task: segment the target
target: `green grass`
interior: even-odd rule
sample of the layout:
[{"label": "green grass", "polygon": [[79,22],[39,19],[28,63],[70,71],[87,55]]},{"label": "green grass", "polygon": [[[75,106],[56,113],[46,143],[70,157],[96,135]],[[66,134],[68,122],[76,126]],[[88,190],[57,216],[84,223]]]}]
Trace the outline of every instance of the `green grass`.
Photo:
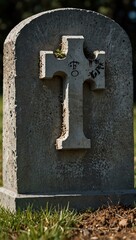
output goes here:
[{"label": "green grass", "polygon": [[2,208],[0,208],[0,239],[11,240],[9,239],[32,240],[38,240],[36,239],[45,240],[49,239],[51,240],[68,239],[71,235],[74,228],[74,227],[79,220],[80,217],[74,211],[70,211],[69,208],[64,209],[52,210],[48,208],[48,205],[45,210],[42,210],[38,212],[33,212],[31,208],[29,208],[25,211],[21,212],[22,211],[18,211],[16,214],[9,211],[5,210]]}]

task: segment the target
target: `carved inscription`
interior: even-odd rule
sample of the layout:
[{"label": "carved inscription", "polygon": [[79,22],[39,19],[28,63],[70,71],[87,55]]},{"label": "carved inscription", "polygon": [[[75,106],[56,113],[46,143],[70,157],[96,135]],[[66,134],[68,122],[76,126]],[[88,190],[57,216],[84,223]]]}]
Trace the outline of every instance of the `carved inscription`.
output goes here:
[{"label": "carved inscription", "polygon": [[73,61],[75,60],[71,61],[68,65],[71,69],[72,68],[71,75],[72,77],[76,77],[80,74],[79,73],[77,69],[78,64],[79,66],[79,62],[77,61]]},{"label": "carved inscription", "polygon": [[94,60],[95,65],[96,65],[94,70],[90,71],[88,75],[90,77],[94,79],[101,73],[101,70],[104,70],[104,64],[100,62],[99,58],[98,60]]}]

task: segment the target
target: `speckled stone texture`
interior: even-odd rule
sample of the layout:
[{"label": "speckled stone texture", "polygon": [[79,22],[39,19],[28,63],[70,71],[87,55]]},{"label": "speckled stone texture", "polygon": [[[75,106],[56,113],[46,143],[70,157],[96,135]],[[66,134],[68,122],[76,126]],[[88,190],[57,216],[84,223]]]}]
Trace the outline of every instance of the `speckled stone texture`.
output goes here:
[{"label": "speckled stone texture", "polygon": [[[103,204],[110,202],[114,202],[133,203],[136,194],[134,190],[133,141],[133,96],[132,59],[131,46],[128,37],[122,28],[112,20],[95,12],[77,9],[58,9],[53,11],[43,12],[33,16],[23,21],[10,32],[4,43],[4,108],[3,131],[3,187],[0,191],[1,204],[13,210],[20,208],[24,208],[29,204],[33,204],[35,208],[44,207],[46,202],[54,204],[66,205],[69,200],[70,206],[79,209],[87,208],[92,206],[96,208]],[[60,77],[55,76],[51,79],[41,80],[39,76],[39,69],[40,51],[55,51],[59,46],[62,37],[67,35],[72,36],[84,36],[84,52],[86,56],[97,50],[105,52],[105,90],[93,91],[93,83],[86,81],[83,86],[83,130],[85,137],[91,141],[91,145],[90,149],[57,150],[55,146],[56,139],[60,136],[62,125],[62,107],[63,81]]]}]

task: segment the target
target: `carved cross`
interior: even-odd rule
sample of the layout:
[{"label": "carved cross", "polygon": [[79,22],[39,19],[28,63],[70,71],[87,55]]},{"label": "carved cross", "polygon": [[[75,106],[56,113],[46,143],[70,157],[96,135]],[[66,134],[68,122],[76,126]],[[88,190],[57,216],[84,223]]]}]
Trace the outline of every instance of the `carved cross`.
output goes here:
[{"label": "carved cross", "polygon": [[101,89],[105,89],[105,52],[99,51],[94,52],[95,58],[92,60],[88,60],[85,56],[83,50],[84,36],[62,36],[62,47],[61,52],[65,53],[66,57],[62,59],[57,59],[54,55],[52,51],[40,51],[40,79],[48,78],[47,79],[54,77],[52,75],[58,75],[64,78],[63,89],[63,113],[62,132],[60,136],[56,141],[56,149],[87,149],[91,147],[91,141],[85,137],[83,130],[83,85],[84,81],[89,79],[95,81],[95,87],[93,90]]}]

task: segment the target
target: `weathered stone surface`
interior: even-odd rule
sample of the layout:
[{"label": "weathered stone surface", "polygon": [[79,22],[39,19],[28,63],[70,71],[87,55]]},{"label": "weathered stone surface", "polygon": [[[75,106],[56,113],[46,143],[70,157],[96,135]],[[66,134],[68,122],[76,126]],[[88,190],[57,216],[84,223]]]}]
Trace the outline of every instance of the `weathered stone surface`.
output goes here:
[{"label": "weathered stone surface", "polygon": [[[53,195],[56,202],[62,201],[66,203],[74,193],[77,206],[81,206],[82,196],[86,196],[83,203],[86,207],[93,203],[97,192],[103,200],[104,192],[107,200],[96,201],[93,207],[97,207],[104,202],[108,200],[108,192],[120,192],[120,194],[115,195],[118,200],[121,199],[121,191],[130,192],[134,196],[133,152],[133,123],[132,109],[133,105],[132,66],[132,56],[130,43],[128,38],[124,31],[120,26],[110,19],[94,12],[76,9],[59,9],[54,11],[44,12],[24,20],[11,31],[4,43],[4,108],[3,131],[3,175],[4,189],[2,188],[0,193],[1,197],[1,203],[4,204],[2,199],[12,199],[9,205],[11,209],[15,209],[20,206],[24,195],[24,204],[33,203],[32,199],[34,199],[35,205],[39,206],[38,201],[41,202],[41,195],[48,200]],[[84,36],[83,50],[85,55],[85,59],[92,59],[92,54],[101,51],[105,52],[105,90],[94,91],[95,82],[91,75],[88,81],[82,82],[83,86],[83,116],[83,128],[78,131],[83,131],[86,141],[91,141],[91,147],[79,149],[64,149],[57,150],[55,145],[56,139],[60,138],[63,119],[62,114],[63,107],[62,106],[64,90],[64,84],[61,75],[54,75],[54,66],[49,79],[40,79],[40,52],[55,51],[61,43],[63,36]],[[111,197],[111,201],[114,201],[114,197]],[[79,97],[75,95],[75,100]],[[69,198],[65,198],[67,194]]]}]

